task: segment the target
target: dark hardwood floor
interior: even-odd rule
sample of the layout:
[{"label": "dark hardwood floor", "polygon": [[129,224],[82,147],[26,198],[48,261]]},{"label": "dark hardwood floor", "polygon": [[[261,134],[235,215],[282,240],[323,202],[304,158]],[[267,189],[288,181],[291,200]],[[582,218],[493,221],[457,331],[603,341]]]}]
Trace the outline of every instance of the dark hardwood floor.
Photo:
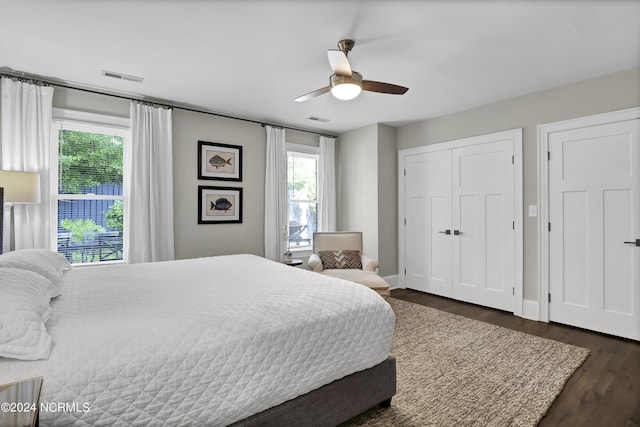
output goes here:
[{"label": "dark hardwood floor", "polygon": [[392,297],[420,304],[485,322],[574,345],[590,349],[591,353],[583,365],[576,371],[539,425],[544,427],[555,426],[573,426],[640,427],[640,343],[559,324],[532,321],[517,317],[510,313],[478,306],[411,290],[398,289],[391,292]]}]

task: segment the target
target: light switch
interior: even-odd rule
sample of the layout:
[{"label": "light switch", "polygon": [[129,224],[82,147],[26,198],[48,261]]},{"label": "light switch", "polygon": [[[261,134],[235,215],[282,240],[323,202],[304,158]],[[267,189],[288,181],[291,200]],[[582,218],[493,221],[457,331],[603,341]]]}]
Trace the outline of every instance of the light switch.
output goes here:
[{"label": "light switch", "polygon": [[531,217],[536,217],[537,215],[537,206],[535,205],[529,205],[528,208],[528,216]]}]

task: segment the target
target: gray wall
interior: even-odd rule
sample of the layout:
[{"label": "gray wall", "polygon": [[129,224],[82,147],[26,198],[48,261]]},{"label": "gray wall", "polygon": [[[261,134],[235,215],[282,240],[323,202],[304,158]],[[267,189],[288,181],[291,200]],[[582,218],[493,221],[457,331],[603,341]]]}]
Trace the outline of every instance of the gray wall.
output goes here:
[{"label": "gray wall", "polygon": [[[174,211],[175,250],[177,259],[239,253],[264,254],[264,183],[265,161],[265,130],[256,124],[175,109],[173,113]],[[197,224],[198,185],[212,186],[243,187],[243,219],[241,224]],[[242,146],[242,182],[203,180],[197,180],[197,140],[237,145]]]},{"label": "gray wall", "polygon": [[537,300],[538,275],[537,270],[537,219],[526,216],[526,205],[537,205],[537,125],[628,108],[640,106],[640,68],[635,68],[556,88],[519,97],[446,116],[427,120],[399,128],[397,136],[398,149],[404,149],[516,128],[523,128],[524,208],[524,295],[526,299]]},{"label": "gray wall", "polygon": [[62,108],[82,111],[92,113],[109,115],[128,118],[130,114],[130,101],[123,99],[110,96],[102,95],[58,87],[54,87],[53,107]]},{"label": "gray wall", "polygon": [[[264,182],[266,143],[265,130],[258,124],[187,111],[175,108],[173,112],[173,141],[174,213],[175,253],[178,259],[238,253],[264,254]],[[239,145],[243,146],[243,182],[197,180],[197,140]],[[243,224],[216,224],[198,225],[197,220],[197,185],[243,187]],[[129,101],[108,96],[55,87],[54,92],[54,107],[71,109],[125,117],[129,116]],[[286,130],[287,142],[318,146],[318,136],[310,133]]]},{"label": "gray wall", "polygon": [[[242,253],[264,255],[264,184],[266,149],[266,138],[265,129],[256,124],[204,114],[174,109],[173,117],[174,195],[174,222],[176,259]],[[243,146],[243,182],[197,180],[197,140],[200,140]],[[243,187],[243,224],[197,224],[197,185]],[[286,130],[286,141],[308,145],[318,145],[318,136],[308,133]]]},{"label": "gray wall", "polygon": [[386,125],[378,124],[378,233],[378,258],[381,264],[379,272],[382,276],[394,275],[398,273],[398,188],[397,181],[398,177],[397,156],[397,129]]},{"label": "gray wall", "polygon": [[337,222],[338,230],[349,231],[362,231],[364,243],[363,253],[377,259],[380,263],[379,273],[384,276],[397,274],[397,160],[396,129],[382,124],[374,124],[341,134],[338,140],[336,154],[338,215]]},{"label": "gray wall", "polygon": [[[397,274],[397,149],[403,149],[520,127],[524,128],[524,206],[537,204],[537,182],[536,161],[537,125],[545,123],[640,106],[640,67],[624,71],[496,103],[398,128],[375,124],[347,132],[340,136],[336,145],[338,196],[338,227],[342,230],[360,230],[365,232],[365,252],[380,259],[382,275]],[[174,185],[175,245],[177,258],[184,258],[242,252],[263,255],[263,243],[265,134],[260,125],[175,109],[173,117],[174,133]],[[197,225],[197,184],[240,186],[244,188],[244,224],[214,225]],[[243,182],[235,184],[222,181],[200,181],[196,180],[197,144],[198,139],[210,141],[242,145],[244,152]],[[126,117],[129,115],[129,101],[121,99],[55,87],[53,106]],[[537,300],[537,218],[524,217],[525,259],[525,298]],[[287,141],[317,146],[317,135],[287,130]]]},{"label": "gray wall", "polygon": [[378,258],[378,212],[377,207],[378,201],[377,184],[378,180],[377,163],[377,125],[373,124],[341,134],[336,142],[337,200],[338,207],[337,214],[337,229],[343,231],[363,231],[363,253],[374,258]]}]

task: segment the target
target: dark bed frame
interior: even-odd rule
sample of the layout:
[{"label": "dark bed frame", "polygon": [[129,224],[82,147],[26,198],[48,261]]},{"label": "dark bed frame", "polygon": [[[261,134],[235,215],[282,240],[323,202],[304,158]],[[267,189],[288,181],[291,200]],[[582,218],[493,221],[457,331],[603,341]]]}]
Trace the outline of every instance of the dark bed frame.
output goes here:
[{"label": "dark bed frame", "polygon": [[231,425],[235,427],[266,426],[335,426],[354,417],[379,404],[388,407],[396,391],[396,359],[390,356],[387,360],[369,369],[352,374],[310,392],[237,422]]}]

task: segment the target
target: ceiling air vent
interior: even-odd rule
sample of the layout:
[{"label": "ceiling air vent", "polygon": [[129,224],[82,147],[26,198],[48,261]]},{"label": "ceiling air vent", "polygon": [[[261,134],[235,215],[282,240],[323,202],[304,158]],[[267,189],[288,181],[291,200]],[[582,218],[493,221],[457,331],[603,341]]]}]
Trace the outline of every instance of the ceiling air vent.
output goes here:
[{"label": "ceiling air vent", "polygon": [[102,70],[102,75],[106,77],[112,78],[120,80],[129,81],[138,83],[142,83],[144,79],[141,77],[134,76],[110,71]]},{"label": "ceiling air vent", "polygon": [[330,121],[329,119],[323,118],[312,116],[311,116],[307,118],[307,119],[311,120],[325,123]]}]

